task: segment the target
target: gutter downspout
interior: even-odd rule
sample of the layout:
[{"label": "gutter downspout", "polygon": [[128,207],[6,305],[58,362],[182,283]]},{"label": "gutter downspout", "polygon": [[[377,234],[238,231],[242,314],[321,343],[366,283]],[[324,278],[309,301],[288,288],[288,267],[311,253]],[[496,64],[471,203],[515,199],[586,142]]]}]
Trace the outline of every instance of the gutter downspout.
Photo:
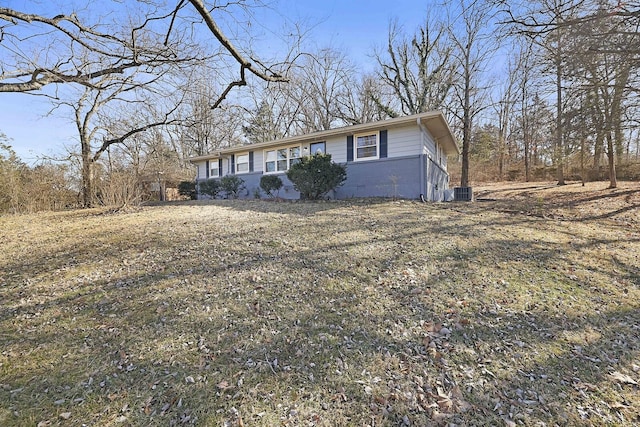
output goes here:
[{"label": "gutter downspout", "polygon": [[424,142],[424,137],[426,133],[420,117],[417,117],[417,124],[421,131],[420,146],[419,164],[420,188],[420,200],[425,203],[425,197],[429,197],[426,193],[425,170],[425,165]]}]

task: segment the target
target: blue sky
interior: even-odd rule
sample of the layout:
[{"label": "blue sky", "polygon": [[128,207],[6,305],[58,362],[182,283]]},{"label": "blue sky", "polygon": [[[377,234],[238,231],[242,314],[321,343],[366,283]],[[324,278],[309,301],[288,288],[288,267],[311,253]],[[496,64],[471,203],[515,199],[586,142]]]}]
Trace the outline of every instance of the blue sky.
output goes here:
[{"label": "blue sky", "polygon": [[[425,21],[428,7],[438,10],[437,1],[341,0],[312,1],[302,0],[280,0],[271,4],[276,13],[259,13],[259,17],[264,17],[263,27],[277,31],[282,27],[284,21],[304,23],[311,28],[306,41],[309,46],[321,48],[330,46],[340,50],[351,56],[353,60],[365,70],[370,71],[373,67],[373,61],[368,57],[373,51],[374,47],[381,47],[386,43],[389,21],[396,19],[406,32],[412,33]],[[29,164],[33,164],[43,156],[55,156],[64,153],[64,146],[74,146],[77,138],[73,124],[67,115],[60,112],[45,116],[51,107],[45,98],[20,94],[0,93],[0,131],[11,139],[10,143],[22,160]],[[23,0],[3,0],[3,5],[23,11],[28,3],[44,3],[35,1],[31,2]],[[241,97],[243,92],[236,92],[237,96]]]}]

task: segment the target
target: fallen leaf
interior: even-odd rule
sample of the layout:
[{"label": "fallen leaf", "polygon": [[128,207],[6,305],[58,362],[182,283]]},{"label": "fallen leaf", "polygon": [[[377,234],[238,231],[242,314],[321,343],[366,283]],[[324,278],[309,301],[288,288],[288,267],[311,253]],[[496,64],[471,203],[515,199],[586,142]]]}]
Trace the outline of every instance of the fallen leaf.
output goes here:
[{"label": "fallen leaf", "polygon": [[453,407],[453,401],[447,397],[438,400],[437,403],[440,409],[445,412],[451,412],[451,411]]},{"label": "fallen leaf", "polygon": [[67,420],[71,418],[71,412],[64,412],[60,414],[59,417],[60,418],[64,420]]},{"label": "fallen leaf", "polygon": [[441,422],[450,418],[454,415],[450,414],[442,413],[438,411],[434,410],[431,415],[431,417],[434,421]]},{"label": "fallen leaf", "polygon": [[629,406],[619,402],[615,402],[611,404],[608,406],[612,409],[627,409],[631,407]]},{"label": "fallen leaf", "polygon": [[614,379],[620,382],[628,384],[637,385],[639,384],[634,380],[634,379],[629,376],[625,374],[623,374],[617,371],[616,371],[611,374],[611,375]]},{"label": "fallen leaf", "polygon": [[384,406],[388,404],[388,401],[382,396],[377,395],[377,396],[374,397],[374,401],[378,404],[382,406]]}]

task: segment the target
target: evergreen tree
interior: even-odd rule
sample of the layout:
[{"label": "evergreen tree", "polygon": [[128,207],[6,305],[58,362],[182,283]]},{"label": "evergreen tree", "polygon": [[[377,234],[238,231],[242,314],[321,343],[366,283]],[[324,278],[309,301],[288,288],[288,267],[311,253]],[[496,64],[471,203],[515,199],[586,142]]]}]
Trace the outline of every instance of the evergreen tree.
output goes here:
[{"label": "evergreen tree", "polygon": [[258,108],[254,112],[248,124],[243,127],[244,134],[250,143],[257,143],[275,140],[281,138],[283,135],[277,127],[272,108],[267,101],[263,100]]}]

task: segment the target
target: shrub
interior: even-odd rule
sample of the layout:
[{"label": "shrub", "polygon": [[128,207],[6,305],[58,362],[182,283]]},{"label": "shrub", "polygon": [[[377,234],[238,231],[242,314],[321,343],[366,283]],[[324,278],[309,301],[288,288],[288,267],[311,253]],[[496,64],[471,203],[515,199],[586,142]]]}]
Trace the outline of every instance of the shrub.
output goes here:
[{"label": "shrub", "polygon": [[[271,197],[277,197],[278,194],[283,185],[283,183],[279,176],[272,175],[263,175],[260,180],[260,187],[265,193]],[[275,195],[272,193],[275,191]]]},{"label": "shrub", "polygon": [[293,184],[295,189],[299,191],[302,199],[317,200],[330,191],[341,185],[346,179],[346,167],[335,163],[331,161],[331,155],[318,153],[314,155],[302,158],[301,161],[295,164],[286,172],[287,176]]},{"label": "shrub", "polygon": [[232,197],[230,198],[237,199],[240,192],[245,188],[244,184],[244,180],[234,175],[226,175],[220,179],[220,186],[223,192],[224,191],[227,198]]},{"label": "shrub", "polygon": [[191,181],[181,181],[178,186],[178,193],[183,196],[188,197],[192,200],[196,200],[196,186],[195,182]]},{"label": "shrub", "polygon": [[199,191],[201,194],[208,195],[215,199],[221,191],[221,186],[220,182],[216,179],[208,179],[208,180],[200,182],[198,186],[199,186]]}]

